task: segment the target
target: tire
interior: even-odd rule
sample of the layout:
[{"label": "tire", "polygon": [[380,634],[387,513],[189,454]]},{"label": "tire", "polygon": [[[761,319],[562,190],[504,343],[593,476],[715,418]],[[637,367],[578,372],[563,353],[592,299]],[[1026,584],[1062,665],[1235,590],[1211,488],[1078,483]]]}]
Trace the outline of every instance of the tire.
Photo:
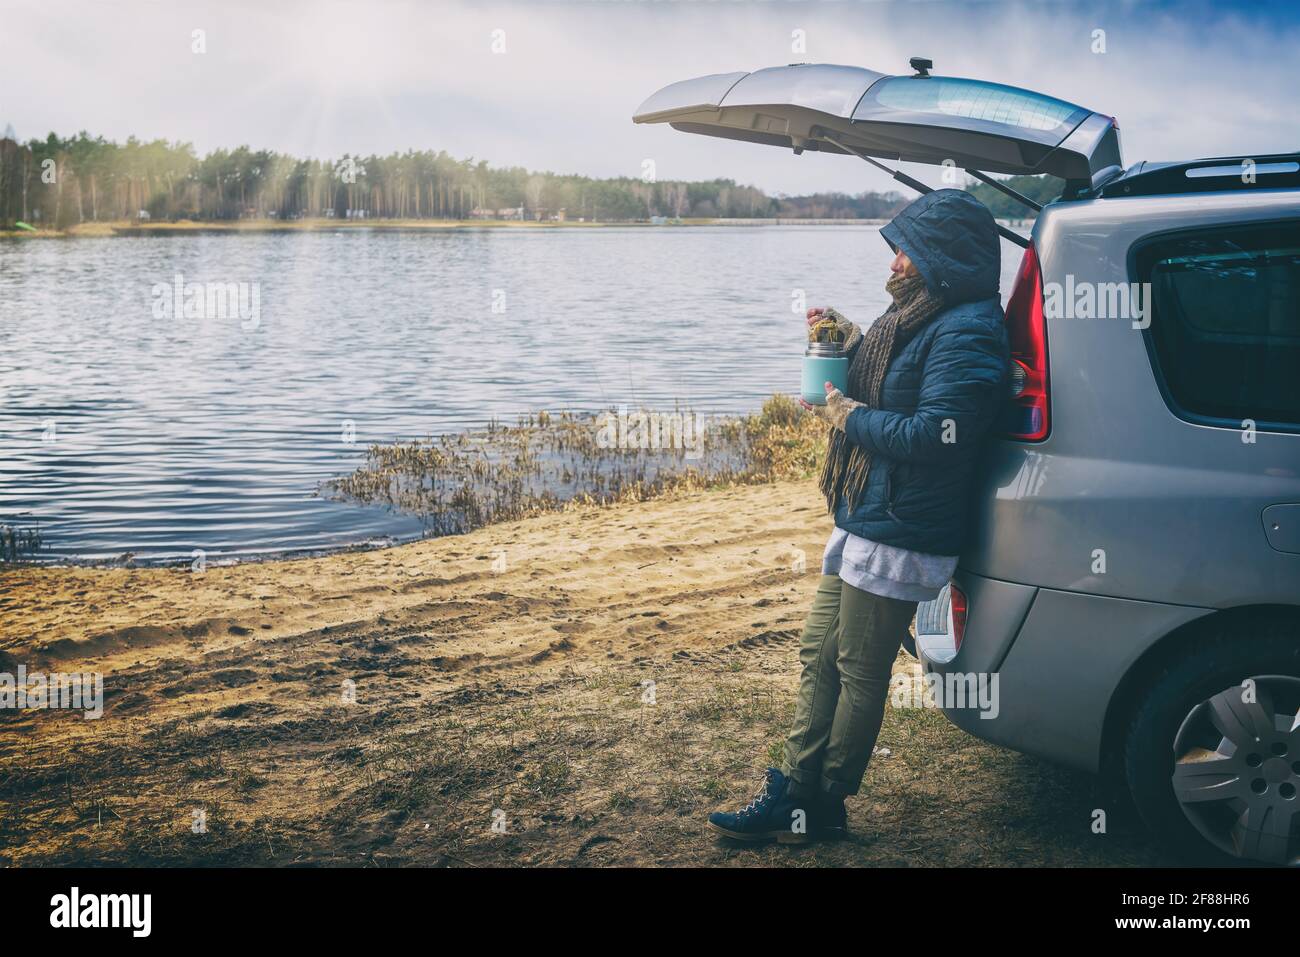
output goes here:
[{"label": "tire", "polygon": [[1176,657],[1151,679],[1139,700],[1124,741],[1124,777],[1139,814],[1158,839],[1175,854],[1195,862],[1229,866],[1257,865],[1300,866],[1300,675],[1300,624],[1272,619],[1239,620],[1180,647]]}]

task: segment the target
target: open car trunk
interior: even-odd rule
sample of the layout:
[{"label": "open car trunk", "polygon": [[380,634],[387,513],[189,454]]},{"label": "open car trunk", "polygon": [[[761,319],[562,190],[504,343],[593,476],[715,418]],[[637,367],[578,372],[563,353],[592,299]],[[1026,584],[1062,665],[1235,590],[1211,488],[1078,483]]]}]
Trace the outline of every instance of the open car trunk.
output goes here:
[{"label": "open car trunk", "polygon": [[715,74],[670,84],[649,97],[632,116],[635,123],[667,123],[679,130],[802,150],[857,154],[878,158],[1008,174],[1050,174],[1066,180],[1072,189],[1093,188],[1122,171],[1118,129],[1113,118],[1039,93],[984,81],[927,75],[893,76],[858,67],[822,64],[799,64],[744,73]]}]

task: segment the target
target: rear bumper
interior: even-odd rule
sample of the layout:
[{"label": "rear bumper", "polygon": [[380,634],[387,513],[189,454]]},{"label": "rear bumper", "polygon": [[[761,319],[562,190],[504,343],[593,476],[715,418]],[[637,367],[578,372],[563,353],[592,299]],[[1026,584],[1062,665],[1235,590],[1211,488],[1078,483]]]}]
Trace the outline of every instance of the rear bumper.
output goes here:
[{"label": "rear bumper", "polygon": [[917,654],[937,704],[954,724],[981,739],[1094,773],[1100,766],[1106,713],[1123,676],[1147,648],[1181,624],[1208,613],[1208,609],[1150,603],[1039,588],[970,574],[959,569],[953,580],[968,598],[968,621],[960,650],[955,650],[950,619],[928,603],[917,610]]}]

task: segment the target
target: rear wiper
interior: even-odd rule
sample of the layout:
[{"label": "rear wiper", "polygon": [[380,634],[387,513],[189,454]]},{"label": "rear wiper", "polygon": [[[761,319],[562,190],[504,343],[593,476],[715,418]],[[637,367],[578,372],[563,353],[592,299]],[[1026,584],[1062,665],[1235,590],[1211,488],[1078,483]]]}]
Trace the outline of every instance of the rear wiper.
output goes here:
[{"label": "rear wiper", "polygon": [[[934,192],[933,188],[898,170],[891,169],[860,150],[838,141],[823,130],[818,129],[819,137],[847,152],[860,158],[888,174],[895,180],[923,194]],[[1037,211],[1041,211],[1041,206],[1000,184],[970,170],[965,171],[1018,199],[1022,200]],[[998,233],[1011,242],[1023,248],[1029,248],[1030,240],[997,223]]]}]

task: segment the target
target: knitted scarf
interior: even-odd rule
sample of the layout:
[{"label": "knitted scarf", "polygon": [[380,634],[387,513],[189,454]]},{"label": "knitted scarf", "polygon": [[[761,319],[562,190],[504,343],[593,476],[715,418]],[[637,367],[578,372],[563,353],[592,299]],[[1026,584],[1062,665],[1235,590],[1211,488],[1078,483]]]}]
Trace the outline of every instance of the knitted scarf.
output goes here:
[{"label": "knitted scarf", "polygon": [[[919,275],[908,276],[895,275],[885,285],[894,302],[863,334],[847,376],[847,396],[870,408],[878,408],[882,384],[890,362],[915,335],[943,309],[942,299],[932,295]],[[870,452],[849,442],[845,433],[832,427],[828,444],[828,452],[819,485],[826,497],[829,511],[833,513],[841,501],[846,501],[851,509],[857,506],[865,486],[872,459]]]}]

